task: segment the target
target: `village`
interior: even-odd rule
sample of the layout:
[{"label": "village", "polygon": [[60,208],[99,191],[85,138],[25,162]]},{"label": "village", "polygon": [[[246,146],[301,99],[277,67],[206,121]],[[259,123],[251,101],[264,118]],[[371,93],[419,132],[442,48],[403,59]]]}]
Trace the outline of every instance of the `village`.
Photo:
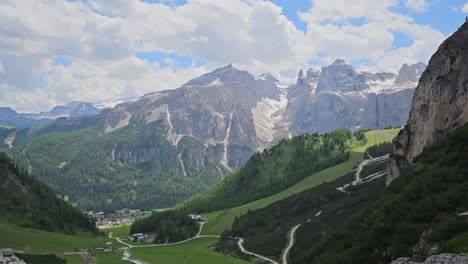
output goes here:
[{"label": "village", "polygon": [[88,216],[94,218],[98,228],[107,228],[115,226],[131,224],[137,220],[151,215],[152,211],[144,211],[132,209],[122,209],[124,210],[119,210],[113,213],[95,212],[92,211],[88,212]]}]

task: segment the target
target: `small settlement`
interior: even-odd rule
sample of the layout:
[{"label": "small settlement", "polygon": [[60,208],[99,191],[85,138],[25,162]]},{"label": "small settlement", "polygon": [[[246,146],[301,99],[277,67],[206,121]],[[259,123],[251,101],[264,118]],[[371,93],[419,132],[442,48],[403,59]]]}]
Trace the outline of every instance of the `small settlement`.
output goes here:
[{"label": "small settlement", "polygon": [[193,213],[189,214],[189,216],[190,218],[199,222],[205,222],[205,219],[199,215],[195,213]]},{"label": "small settlement", "polygon": [[151,214],[151,212],[142,212],[138,210],[123,209],[115,212],[106,214],[103,212],[88,212],[88,215],[93,218],[94,218],[99,228],[103,228],[127,224],[130,224],[134,222],[147,214]]},{"label": "small settlement", "polygon": [[26,262],[22,261],[22,260],[15,256],[15,252],[11,249],[0,249],[0,264],[26,264]]}]

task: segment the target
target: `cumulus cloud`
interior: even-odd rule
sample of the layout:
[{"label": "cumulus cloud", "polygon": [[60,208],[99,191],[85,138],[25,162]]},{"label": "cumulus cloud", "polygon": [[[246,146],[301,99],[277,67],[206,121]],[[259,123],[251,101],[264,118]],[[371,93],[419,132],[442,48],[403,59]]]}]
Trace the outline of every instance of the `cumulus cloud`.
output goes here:
[{"label": "cumulus cloud", "polygon": [[[337,58],[343,58],[349,61],[366,61],[375,69],[395,71],[404,62],[426,61],[444,37],[442,33],[430,27],[416,24],[412,18],[392,11],[400,2],[396,0],[312,0],[312,9],[299,14],[301,20],[307,23],[307,31],[300,31],[283,13],[282,8],[269,1],[259,0],[188,0],[185,4],[177,5],[172,1],[161,1],[152,3],[136,0],[115,0],[111,6],[107,0],[69,1],[61,0],[25,1],[5,0],[0,2],[0,84],[15,88],[15,92],[7,91],[0,103],[24,110],[35,96],[39,102],[30,106],[30,110],[44,110],[55,104],[76,100],[96,102],[139,96],[149,92],[176,88],[191,78],[229,63],[256,74],[271,72],[283,81],[293,80],[299,69],[306,67],[311,60],[325,64]],[[135,54],[141,52],[154,52],[186,56],[204,62],[203,66],[191,65],[187,67],[180,67],[178,60],[168,57],[161,63],[138,59]],[[395,31],[407,36],[414,42],[406,47],[394,47]],[[404,3],[413,10],[421,7],[425,1],[408,0]],[[57,56],[69,58],[72,63],[67,66],[53,64]],[[46,83],[44,90],[36,88],[40,79]]]},{"label": "cumulus cloud", "polygon": [[[398,1],[392,0],[375,1],[371,0],[348,1],[344,0],[312,0],[313,6],[309,11],[300,14],[301,19],[308,23],[307,38],[308,43],[313,43],[317,50],[315,59],[327,63],[337,58],[341,58],[351,61],[368,61],[372,69],[396,72],[404,62],[410,63],[422,61],[426,63],[430,56],[445,37],[441,32],[430,27],[418,25],[411,17],[405,16],[391,10],[398,5]],[[414,42],[406,47],[394,47],[395,31],[409,37]]]},{"label": "cumulus cloud", "polygon": [[465,3],[462,8],[462,12],[463,12],[468,14],[468,3]]},{"label": "cumulus cloud", "polygon": [[412,11],[422,13],[427,11],[428,6],[428,2],[425,0],[406,0],[405,2],[405,6]]},{"label": "cumulus cloud", "polygon": [[58,64],[54,69],[53,72],[45,77],[48,85],[48,92],[50,96],[62,102],[73,101],[71,100],[100,102],[122,98],[134,98],[155,91],[176,88],[189,80],[206,72],[205,67],[192,67],[175,71],[170,68],[162,68],[156,63],[151,64],[145,60],[141,60],[134,57],[130,57],[109,63],[99,61],[92,64],[86,61],[77,60],[67,67]]}]

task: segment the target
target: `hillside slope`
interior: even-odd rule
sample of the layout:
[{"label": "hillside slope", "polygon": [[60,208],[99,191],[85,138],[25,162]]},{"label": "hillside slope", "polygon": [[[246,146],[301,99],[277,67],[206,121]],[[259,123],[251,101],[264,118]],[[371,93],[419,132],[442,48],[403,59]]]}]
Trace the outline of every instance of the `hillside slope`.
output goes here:
[{"label": "hillside slope", "polygon": [[465,216],[458,216],[468,209],[468,180],[466,176],[468,172],[468,125],[464,125],[450,134],[442,141],[426,148],[418,158],[415,166],[409,169],[387,187],[379,197],[368,205],[363,205],[346,223],[326,237],[313,243],[311,247],[301,252],[294,252],[294,263],[387,263],[401,256],[421,258],[440,252],[462,253],[468,251],[468,223]]},{"label": "hillside slope", "polygon": [[283,140],[277,145],[260,153],[255,153],[239,171],[228,176],[221,182],[214,187],[203,193],[195,196],[185,202],[179,207],[198,212],[208,212],[238,206],[279,192],[298,182],[311,174],[345,161],[349,158],[347,146],[351,142],[357,142],[366,140],[362,131],[357,134],[359,138],[353,137],[350,131],[344,130],[337,130],[321,135],[317,134],[296,136],[291,139]]},{"label": "hillside slope", "polygon": [[[287,234],[292,227],[300,224],[297,237],[293,247],[293,251],[301,251],[310,247],[311,242],[317,240],[332,230],[353,213],[356,208],[364,202],[375,198],[380,191],[385,187],[384,177],[355,186],[347,188],[345,192],[336,189],[354,181],[356,172],[352,172],[331,182],[325,183],[272,204],[261,209],[249,212],[235,219],[231,229],[225,233],[223,239],[218,245],[224,249],[229,243],[229,237],[242,237],[245,241],[245,247],[255,252],[273,259],[279,260],[287,241]],[[385,162],[379,162],[361,174],[363,178],[380,171],[385,170]]]},{"label": "hillside slope", "polygon": [[129,126],[109,133],[101,134],[99,128],[94,126],[68,133],[61,133],[44,135],[30,143],[10,151],[13,157],[40,179],[50,184],[57,193],[67,197],[80,208],[92,210],[113,210],[129,207],[147,209],[169,207],[182,200],[196,193],[200,192],[217,182],[225,172],[215,160],[204,158],[216,155],[216,149],[206,150],[202,143],[192,137],[183,137],[177,146],[172,145],[166,138],[165,127],[160,121],[145,125]]},{"label": "hillside slope", "polygon": [[64,201],[57,198],[53,192],[44,184],[29,176],[27,172],[22,170],[11,161],[4,153],[0,153],[0,220],[14,222],[15,224],[54,231],[74,232],[79,231],[97,232],[95,224],[77,209],[71,206]]}]

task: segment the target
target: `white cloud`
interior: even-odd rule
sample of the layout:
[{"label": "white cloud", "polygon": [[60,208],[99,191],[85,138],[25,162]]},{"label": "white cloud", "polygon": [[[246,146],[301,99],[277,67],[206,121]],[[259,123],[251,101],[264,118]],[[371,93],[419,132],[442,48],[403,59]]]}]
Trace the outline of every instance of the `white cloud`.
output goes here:
[{"label": "white cloud", "polygon": [[176,88],[189,80],[206,72],[205,67],[192,67],[185,69],[181,69],[176,72],[169,68],[162,68],[157,64],[150,64],[145,60],[141,60],[134,57],[131,57],[111,62],[96,62],[91,64],[85,61],[77,60],[68,67],[59,65],[54,68],[53,72],[45,77],[48,85],[48,91],[49,95],[61,102],[65,102],[73,100],[99,102],[123,98],[133,98],[155,91]]},{"label": "white cloud", "polygon": [[425,0],[406,0],[405,3],[405,7],[415,12],[417,12],[422,13],[427,11],[428,6],[428,2]]},{"label": "white cloud", "polygon": [[[8,92],[5,93],[0,100],[1,105],[2,104],[14,106],[14,110],[21,112],[39,112],[45,110],[45,109],[50,110],[52,107],[57,105],[58,103],[55,99],[50,97],[48,92],[41,89],[35,89],[31,91],[18,91],[14,93]],[[0,84],[0,95],[2,88]]]},{"label": "white cloud", "polygon": [[[176,88],[191,78],[228,63],[256,74],[271,72],[283,81],[295,79],[298,69],[306,67],[311,60],[325,64],[336,58],[343,58],[349,61],[369,61],[375,68],[394,71],[405,62],[426,61],[445,36],[431,27],[416,24],[412,18],[391,11],[398,5],[398,0],[356,0],[313,0],[311,10],[299,14],[300,18],[308,24],[306,32],[297,29],[295,25],[283,15],[280,7],[269,1],[257,0],[188,0],[186,4],[176,5],[172,2],[149,3],[137,0],[115,0],[111,6],[107,0],[90,0],[86,3],[58,0],[30,1],[4,0],[0,2],[0,67],[0,82],[14,87],[17,91],[0,100],[0,104],[26,109],[31,95],[40,98],[40,103],[29,107],[43,110],[53,104],[76,100],[96,102],[135,96],[159,90]],[[178,66],[178,61],[167,58],[166,67],[135,58],[136,53],[154,51],[189,56],[206,63],[203,67],[192,66],[185,69]],[[414,42],[408,47],[394,48],[394,31],[410,37]],[[58,56],[68,57],[72,62],[68,67],[52,64],[53,59]],[[47,83],[45,90],[35,88],[42,77]],[[405,4],[423,2],[412,0]]]},{"label": "white cloud", "polygon": [[[427,62],[430,56],[445,37],[442,33],[428,26],[420,26],[410,17],[396,13],[391,9],[398,5],[398,1],[390,0],[377,1],[371,0],[348,1],[344,0],[312,0],[313,7],[308,12],[300,13],[300,17],[308,23],[307,42],[312,43],[317,50],[315,59],[327,63],[337,58],[342,58],[349,61],[369,61],[375,70],[382,70],[396,72],[403,63]],[[409,47],[394,47],[395,31],[407,36],[414,41]]]},{"label": "white cloud", "polygon": [[462,8],[461,10],[463,11],[461,12],[468,13],[468,3],[465,3]]}]

